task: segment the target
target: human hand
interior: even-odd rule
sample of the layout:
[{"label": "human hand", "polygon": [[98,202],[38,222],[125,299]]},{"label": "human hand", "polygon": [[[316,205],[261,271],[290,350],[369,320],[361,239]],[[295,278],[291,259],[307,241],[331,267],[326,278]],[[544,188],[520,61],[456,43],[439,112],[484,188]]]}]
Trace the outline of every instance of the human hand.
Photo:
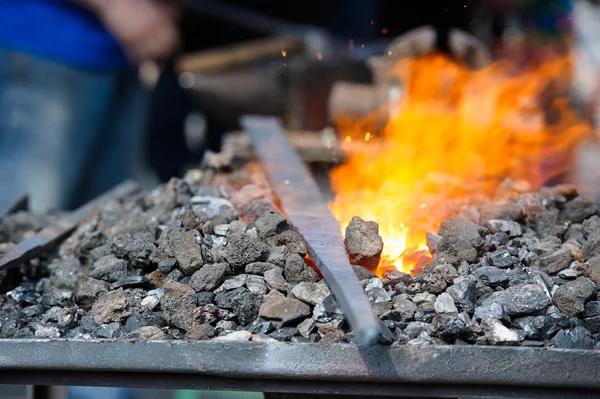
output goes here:
[{"label": "human hand", "polygon": [[157,61],[167,58],[176,51],[179,44],[179,34],[176,24],[177,13],[175,9],[163,2],[156,2],[144,0],[108,0],[102,2],[101,6],[95,9],[97,14],[106,27],[120,43],[131,62],[138,65],[146,61]]}]

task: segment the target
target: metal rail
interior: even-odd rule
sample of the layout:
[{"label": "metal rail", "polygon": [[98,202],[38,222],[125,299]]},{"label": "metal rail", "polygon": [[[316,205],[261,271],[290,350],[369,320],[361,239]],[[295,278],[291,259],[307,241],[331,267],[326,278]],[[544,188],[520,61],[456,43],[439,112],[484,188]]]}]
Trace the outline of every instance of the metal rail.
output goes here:
[{"label": "metal rail", "polygon": [[307,243],[310,255],[319,268],[341,309],[345,314],[352,329],[356,342],[362,345],[372,344],[381,339],[380,323],[374,314],[359,282],[348,260],[339,224],[330,211],[315,181],[296,151],[290,146],[280,122],[273,117],[243,116],[240,125],[247,131],[286,214],[289,219]]},{"label": "metal rail", "polygon": [[23,241],[14,247],[0,259],[0,270],[12,268],[37,257],[56,246],[72,232],[80,222],[90,216],[103,205],[113,200],[119,199],[132,194],[140,190],[139,184],[132,181],[126,181],[77,209],[55,223],[43,229],[35,235]]},{"label": "metal rail", "polygon": [[264,392],[367,395],[371,397],[384,396],[440,398],[517,398],[571,399],[597,398],[600,387],[600,351],[592,351],[507,347],[451,346],[420,347],[390,346],[359,347],[348,344],[315,344],[189,341],[90,341],[46,340],[0,340],[0,384],[115,386],[174,389],[229,390]]}]

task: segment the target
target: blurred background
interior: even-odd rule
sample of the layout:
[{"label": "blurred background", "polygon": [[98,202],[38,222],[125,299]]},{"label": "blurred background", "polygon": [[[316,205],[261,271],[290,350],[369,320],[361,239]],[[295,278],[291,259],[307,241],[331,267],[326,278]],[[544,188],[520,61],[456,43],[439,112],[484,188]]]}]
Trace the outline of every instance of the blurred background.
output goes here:
[{"label": "blurred background", "polygon": [[[219,151],[224,133],[237,129],[236,117],[243,111],[281,114],[292,128],[319,130],[329,125],[324,111],[333,81],[372,82],[373,76],[366,63],[371,56],[383,54],[394,37],[430,24],[438,34],[435,44],[441,52],[451,53],[448,36],[452,27],[470,33],[494,55],[500,41],[533,26],[549,38],[567,37],[577,42],[580,52],[576,78],[584,82],[581,97],[586,107],[595,109],[595,83],[600,57],[600,17],[594,1],[519,1],[427,0],[411,3],[388,0],[309,0],[289,2],[270,0],[205,1],[201,0],[121,0],[110,2],[99,0],[0,0],[0,210],[24,192],[30,193],[32,210],[73,209],[127,178],[135,178],[149,188],[200,164],[206,151]],[[70,398],[171,398],[176,399],[261,398],[263,394],[140,390],[94,390],[72,389]],[[0,399],[26,398],[26,388],[1,386]],[[272,37],[284,37],[286,45],[268,53],[266,49]],[[293,58],[292,50],[299,41],[302,47]],[[308,59],[324,61],[318,69]],[[268,56],[257,59],[263,49]]]}]

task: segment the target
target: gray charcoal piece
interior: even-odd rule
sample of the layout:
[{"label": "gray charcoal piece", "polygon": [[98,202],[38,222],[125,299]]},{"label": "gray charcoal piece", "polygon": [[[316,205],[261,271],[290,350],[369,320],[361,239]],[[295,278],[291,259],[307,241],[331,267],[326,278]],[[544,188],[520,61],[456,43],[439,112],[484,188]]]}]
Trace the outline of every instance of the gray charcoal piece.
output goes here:
[{"label": "gray charcoal piece", "polygon": [[158,262],[158,268],[160,272],[164,274],[168,274],[175,269],[177,265],[177,261],[176,258],[170,257],[168,258],[162,259],[162,260]]},{"label": "gray charcoal piece", "polygon": [[224,256],[231,267],[235,269],[244,269],[249,264],[262,261],[266,261],[269,253],[269,249],[267,245],[249,236],[245,233],[228,234],[228,245],[225,247]]},{"label": "gray charcoal piece", "polygon": [[79,282],[76,290],[75,295],[77,303],[85,310],[89,310],[92,306],[98,296],[102,293],[108,292],[109,284],[103,281],[98,280],[91,278]]},{"label": "gray charcoal piece", "polygon": [[458,314],[458,310],[455,304],[453,299],[450,295],[446,293],[441,293],[437,298],[435,302],[435,311],[439,314]]},{"label": "gray charcoal piece", "polygon": [[454,284],[447,289],[446,291],[453,299],[459,310],[469,313],[472,313],[474,309],[476,298],[476,279],[472,276],[463,276],[465,277],[460,277],[454,280]]},{"label": "gray charcoal piece", "polygon": [[125,277],[117,281],[110,286],[111,290],[113,290],[121,288],[125,289],[132,288],[140,288],[146,290],[151,290],[156,288],[154,284],[145,276],[128,276],[130,277]]},{"label": "gray charcoal piece", "polygon": [[489,220],[486,224],[487,226],[492,232],[497,233],[502,232],[507,234],[511,237],[517,237],[523,235],[523,230],[520,224],[516,222],[511,220],[499,219]]},{"label": "gray charcoal piece", "polygon": [[227,235],[230,229],[231,225],[229,224],[221,224],[213,226],[213,230],[214,234],[218,236],[223,236],[223,237]]},{"label": "gray charcoal piece", "polygon": [[303,237],[297,232],[292,230],[288,230],[271,237],[265,239],[265,241],[269,246],[274,247],[278,247],[283,246],[287,252],[297,254],[303,257],[307,254],[307,248],[306,243]]},{"label": "gray charcoal piece", "polygon": [[508,268],[518,263],[518,258],[512,256],[508,250],[496,250],[498,251],[486,254],[489,261],[493,266],[501,268]]},{"label": "gray charcoal piece", "polygon": [[473,274],[482,282],[488,286],[495,287],[503,285],[510,280],[510,273],[506,270],[491,266],[484,266],[475,270]]},{"label": "gray charcoal piece", "polygon": [[490,302],[485,302],[481,305],[475,308],[473,317],[477,320],[490,319],[504,319],[506,316],[503,306],[497,302],[489,301]]},{"label": "gray charcoal piece", "polygon": [[51,339],[60,338],[61,334],[60,335],[60,331],[57,327],[51,326],[46,326],[39,324],[37,324],[34,328],[35,332],[35,336],[39,338],[47,338]]},{"label": "gray charcoal piece", "polygon": [[589,218],[593,216],[598,214],[598,207],[595,200],[591,198],[579,196],[574,199],[568,202],[560,212],[560,216],[563,220],[567,220],[576,223],[580,223]]},{"label": "gray charcoal piece", "polygon": [[246,266],[245,271],[247,274],[260,275],[264,275],[264,274],[267,270],[279,268],[281,269],[280,267],[274,264],[266,262],[256,262],[250,264]]},{"label": "gray charcoal piece", "polygon": [[393,299],[393,309],[398,312],[401,319],[397,321],[410,321],[414,319],[414,316],[417,311],[417,305],[413,303],[410,299],[405,297],[398,296]]},{"label": "gray charcoal piece", "polygon": [[484,319],[481,323],[486,337],[492,345],[505,344],[515,344],[520,342],[524,340],[524,334],[522,331],[512,330],[503,325],[501,321],[496,319]]},{"label": "gray charcoal piece", "polygon": [[247,277],[246,273],[245,274],[237,275],[227,279],[213,292],[217,294],[228,291],[229,291],[246,286]]},{"label": "gray charcoal piece", "polygon": [[300,255],[296,254],[292,254],[287,257],[285,268],[284,271],[285,278],[288,283],[297,284],[303,282],[318,282],[318,276],[314,270],[308,266],[306,264],[304,260]]},{"label": "gray charcoal piece", "polygon": [[590,301],[586,303],[584,308],[585,310],[585,317],[587,317],[600,316],[600,301],[595,300],[597,301]]},{"label": "gray charcoal piece", "polygon": [[579,275],[580,274],[576,268],[577,267],[570,267],[568,268],[563,270],[558,273],[558,276],[562,279],[571,281],[572,280],[576,280]]},{"label": "gray charcoal piece", "polygon": [[424,332],[428,334],[434,331],[434,326],[429,323],[420,322],[416,321],[417,322],[412,322],[408,324],[404,330],[404,332],[410,339],[414,339],[420,336]]},{"label": "gray charcoal piece", "polygon": [[100,280],[103,280],[112,283],[124,278],[127,276],[127,262],[118,258],[113,255],[109,255],[101,258],[93,264],[92,269],[90,273],[90,277]]},{"label": "gray charcoal piece", "polygon": [[482,306],[494,303],[500,304],[508,316],[523,316],[535,314],[547,308],[551,302],[545,290],[537,285],[531,284],[522,284],[510,287],[505,290],[493,293],[483,301]]},{"label": "gray charcoal piece", "polygon": [[185,335],[185,340],[195,340],[200,341],[212,339],[216,336],[215,328],[209,324],[194,324]]},{"label": "gray charcoal piece", "polygon": [[127,335],[127,338],[149,340],[164,340],[166,337],[165,333],[159,328],[155,326],[143,326],[137,330],[132,332]]},{"label": "gray charcoal piece", "polygon": [[547,255],[556,251],[560,249],[561,241],[558,237],[554,236],[548,236],[535,245],[529,246],[530,250],[538,255],[542,256]]},{"label": "gray charcoal piece", "polygon": [[297,299],[275,296],[269,296],[260,308],[260,317],[270,320],[282,320],[290,316],[300,314],[308,317],[311,313],[310,308],[308,305]]},{"label": "gray charcoal piece", "polygon": [[330,295],[330,291],[328,287],[323,283],[317,283],[301,282],[295,286],[292,290],[293,295],[298,299],[309,304],[315,305],[323,301],[326,297]]},{"label": "gray charcoal piece", "polygon": [[365,287],[365,293],[369,302],[373,303],[377,303],[390,302],[392,299],[390,295],[385,291],[383,281],[378,278],[374,278],[370,280],[369,279]]},{"label": "gray charcoal piece", "polygon": [[285,231],[294,229],[290,222],[285,219],[280,213],[274,211],[265,213],[256,220],[255,225],[258,233],[258,237],[263,240],[267,238],[272,237]]},{"label": "gray charcoal piece", "polygon": [[554,294],[553,301],[556,307],[563,313],[570,316],[577,316],[584,312],[585,308],[584,305],[586,300],[590,298],[596,291],[596,285],[589,279],[585,277],[580,277],[575,280],[568,283],[558,288]]},{"label": "gray charcoal piece", "polygon": [[234,210],[234,207],[231,202],[225,199],[217,197],[205,196],[195,196],[190,199],[192,206],[193,211],[201,218],[205,220],[213,219],[221,214],[223,208]]},{"label": "gray charcoal piece", "polygon": [[164,294],[161,299],[161,304],[166,322],[170,325],[186,331],[190,329],[193,323],[193,312],[196,307],[196,293],[192,287],[172,281],[167,281],[164,286]]},{"label": "gray charcoal piece", "polygon": [[585,240],[591,237],[600,235],[600,218],[597,214],[585,220],[582,224],[582,230]]},{"label": "gray charcoal piece", "polygon": [[525,335],[525,338],[537,340],[543,338],[543,330],[546,324],[546,316],[541,315],[539,316],[529,316],[521,318],[515,319],[512,324],[517,328],[524,331]]},{"label": "gray charcoal piece", "polygon": [[224,282],[229,272],[229,268],[224,264],[208,264],[203,266],[191,276],[190,284],[197,292],[210,291],[215,289]]},{"label": "gray charcoal piece", "polygon": [[278,329],[286,327],[296,327],[302,322],[307,319],[307,315],[301,314],[295,314],[293,315],[285,318],[280,322],[277,324],[276,329]]},{"label": "gray charcoal piece", "polygon": [[154,310],[160,303],[160,299],[156,296],[152,295],[149,295],[141,301],[140,304],[141,307],[150,310]]},{"label": "gray charcoal piece", "polygon": [[301,336],[308,339],[312,333],[316,331],[316,326],[313,320],[309,318],[307,319],[306,319],[297,326],[297,328]]},{"label": "gray charcoal piece", "polygon": [[556,348],[565,349],[578,349],[587,350],[594,349],[596,342],[591,336],[590,332],[582,327],[574,327],[576,328],[561,331],[555,336],[553,341]]},{"label": "gray charcoal piece", "polygon": [[480,233],[482,229],[478,224],[468,219],[461,217],[454,217],[449,219],[442,221],[438,234],[441,236],[452,234],[460,236],[466,239],[473,247],[478,248],[484,243]]},{"label": "gray charcoal piece", "polygon": [[287,291],[286,285],[287,283],[283,276],[283,270],[279,268],[273,268],[275,269],[270,269],[264,272],[264,277],[266,282],[271,288],[276,290],[282,292],[286,293]]},{"label": "gray charcoal piece", "polygon": [[443,263],[448,263],[457,266],[464,262],[471,263],[477,261],[477,251],[468,240],[460,236],[453,234],[447,234],[442,237],[438,245],[437,258],[438,262]]},{"label": "gray charcoal piece", "polygon": [[54,288],[52,288],[49,293],[45,294],[42,299],[43,304],[46,306],[53,306],[70,307],[75,304],[75,297],[73,292],[69,290]]},{"label": "gray charcoal piece", "polygon": [[272,247],[268,256],[267,262],[284,269],[288,254],[284,246],[278,246],[276,247]]},{"label": "gray charcoal piece", "polygon": [[278,341],[287,342],[291,340],[291,338],[298,334],[299,334],[297,328],[293,327],[284,327],[276,330],[269,334],[269,338],[270,337]]},{"label": "gray charcoal piece", "polygon": [[228,334],[222,335],[213,339],[216,341],[250,341],[252,338],[252,334],[249,332],[244,330],[240,330],[240,331],[233,332]]},{"label": "gray charcoal piece", "polygon": [[377,277],[373,272],[361,266],[355,265],[352,266],[352,267],[359,281],[368,280],[372,279]]},{"label": "gray charcoal piece", "polygon": [[171,249],[178,263],[180,268],[184,275],[193,275],[204,263],[202,256],[202,251],[198,239],[200,235],[199,232],[193,230],[189,231],[181,230],[171,232],[168,238]]},{"label": "gray charcoal piece", "polygon": [[543,256],[534,261],[533,266],[537,267],[546,273],[551,274],[557,273],[565,269],[570,265],[573,260],[570,250],[566,249],[559,249],[559,250]]},{"label": "gray charcoal piece", "polygon": [[267,286],[264,278],[259,276],[251,275],[247,275],[246,280],[246,286],[252,294],[265,295],[267,292]]},{"label": "gray charcoal piece", "polygon": [[95,331],[91,334],[95,337],[98,338],[111,339],[118,338],[118,333],[121,328],[121,324],[117,322],[107,324],[103,324],[97,327]]},{"label": "gray charcoal piece", "polygon": [[215,296],[215,294],[211,292],[198,292],[197,295],[197,305],[199,306],[203,306],[214,302]]},{"label": "gray charcoal piece", "polygon": [[65,259],[56,259],[49,265],[50,273],[50,277],[53,287],[60,288],[71,290],[75,290],[78,280],[78,273],[81,267],[79,260],[75,256],[70,256]]},{"label": "gray charcoal piece", "polygon": [[97,324],[106,324],[112,322],[120,322],[126,319],[132,315],[131,308],[129,303],[124,293],[123,289],[118,289],[118,290],[100,294],[97,300],[93,305],[90,314]]},{"label": "gray charcoal piece", "polygon": [[333,328],[339,328],[344,322],[344,316],[331,295],[326,298],[320,303],[315,306],[313,312],[313,320],[317,323],[326,325]]},{"label": "gray charcoal piece", "polygon": [[354,216],[346,228],[345,235],[345,241],[351,263],[355,265],[359,265],[368,268],[375,268],[379,263],[383,247],[383,241],[379,233],[379,228],[376,222],[369,221],[365,221],[359,217]]}]

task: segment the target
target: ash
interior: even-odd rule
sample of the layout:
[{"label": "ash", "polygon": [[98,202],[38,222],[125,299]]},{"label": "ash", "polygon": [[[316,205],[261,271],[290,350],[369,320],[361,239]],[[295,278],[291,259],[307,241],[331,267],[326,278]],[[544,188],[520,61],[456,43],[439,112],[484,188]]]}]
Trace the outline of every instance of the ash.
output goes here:
[{"label": "ash", "polygon": [[[267,189],[238,173],[206,182],[201,171],[195,171],[146,193],[107,205],[94,218],[83,223],[55,252],[0,275],[0,338],[142,339],[319,342],[352,342],[352,333],[321,275],[304,260],[308,248],[291,223],[278,212]],[[468,218],[459,216],[443,221],[439,232],[427,235],[431,254],[420,273],[413,276],[398,272],[386,272],[381,279],[370,271],[379,260],[383,244],[376,224],[356,217],[346,230],[346,242],[354,269],[381,323],[385,338],[396,345],[513,345],[583,349],[596,349],[600,338],[600,301],[597,294],[600,281],[600,216],[595,202],[579,196],[574,187],[564,185],[514,197],[505,203],[469,209]],[[43,216],[23,214],[0,221],[0,253],[6,252],[18,241],[43,227]]]}]

